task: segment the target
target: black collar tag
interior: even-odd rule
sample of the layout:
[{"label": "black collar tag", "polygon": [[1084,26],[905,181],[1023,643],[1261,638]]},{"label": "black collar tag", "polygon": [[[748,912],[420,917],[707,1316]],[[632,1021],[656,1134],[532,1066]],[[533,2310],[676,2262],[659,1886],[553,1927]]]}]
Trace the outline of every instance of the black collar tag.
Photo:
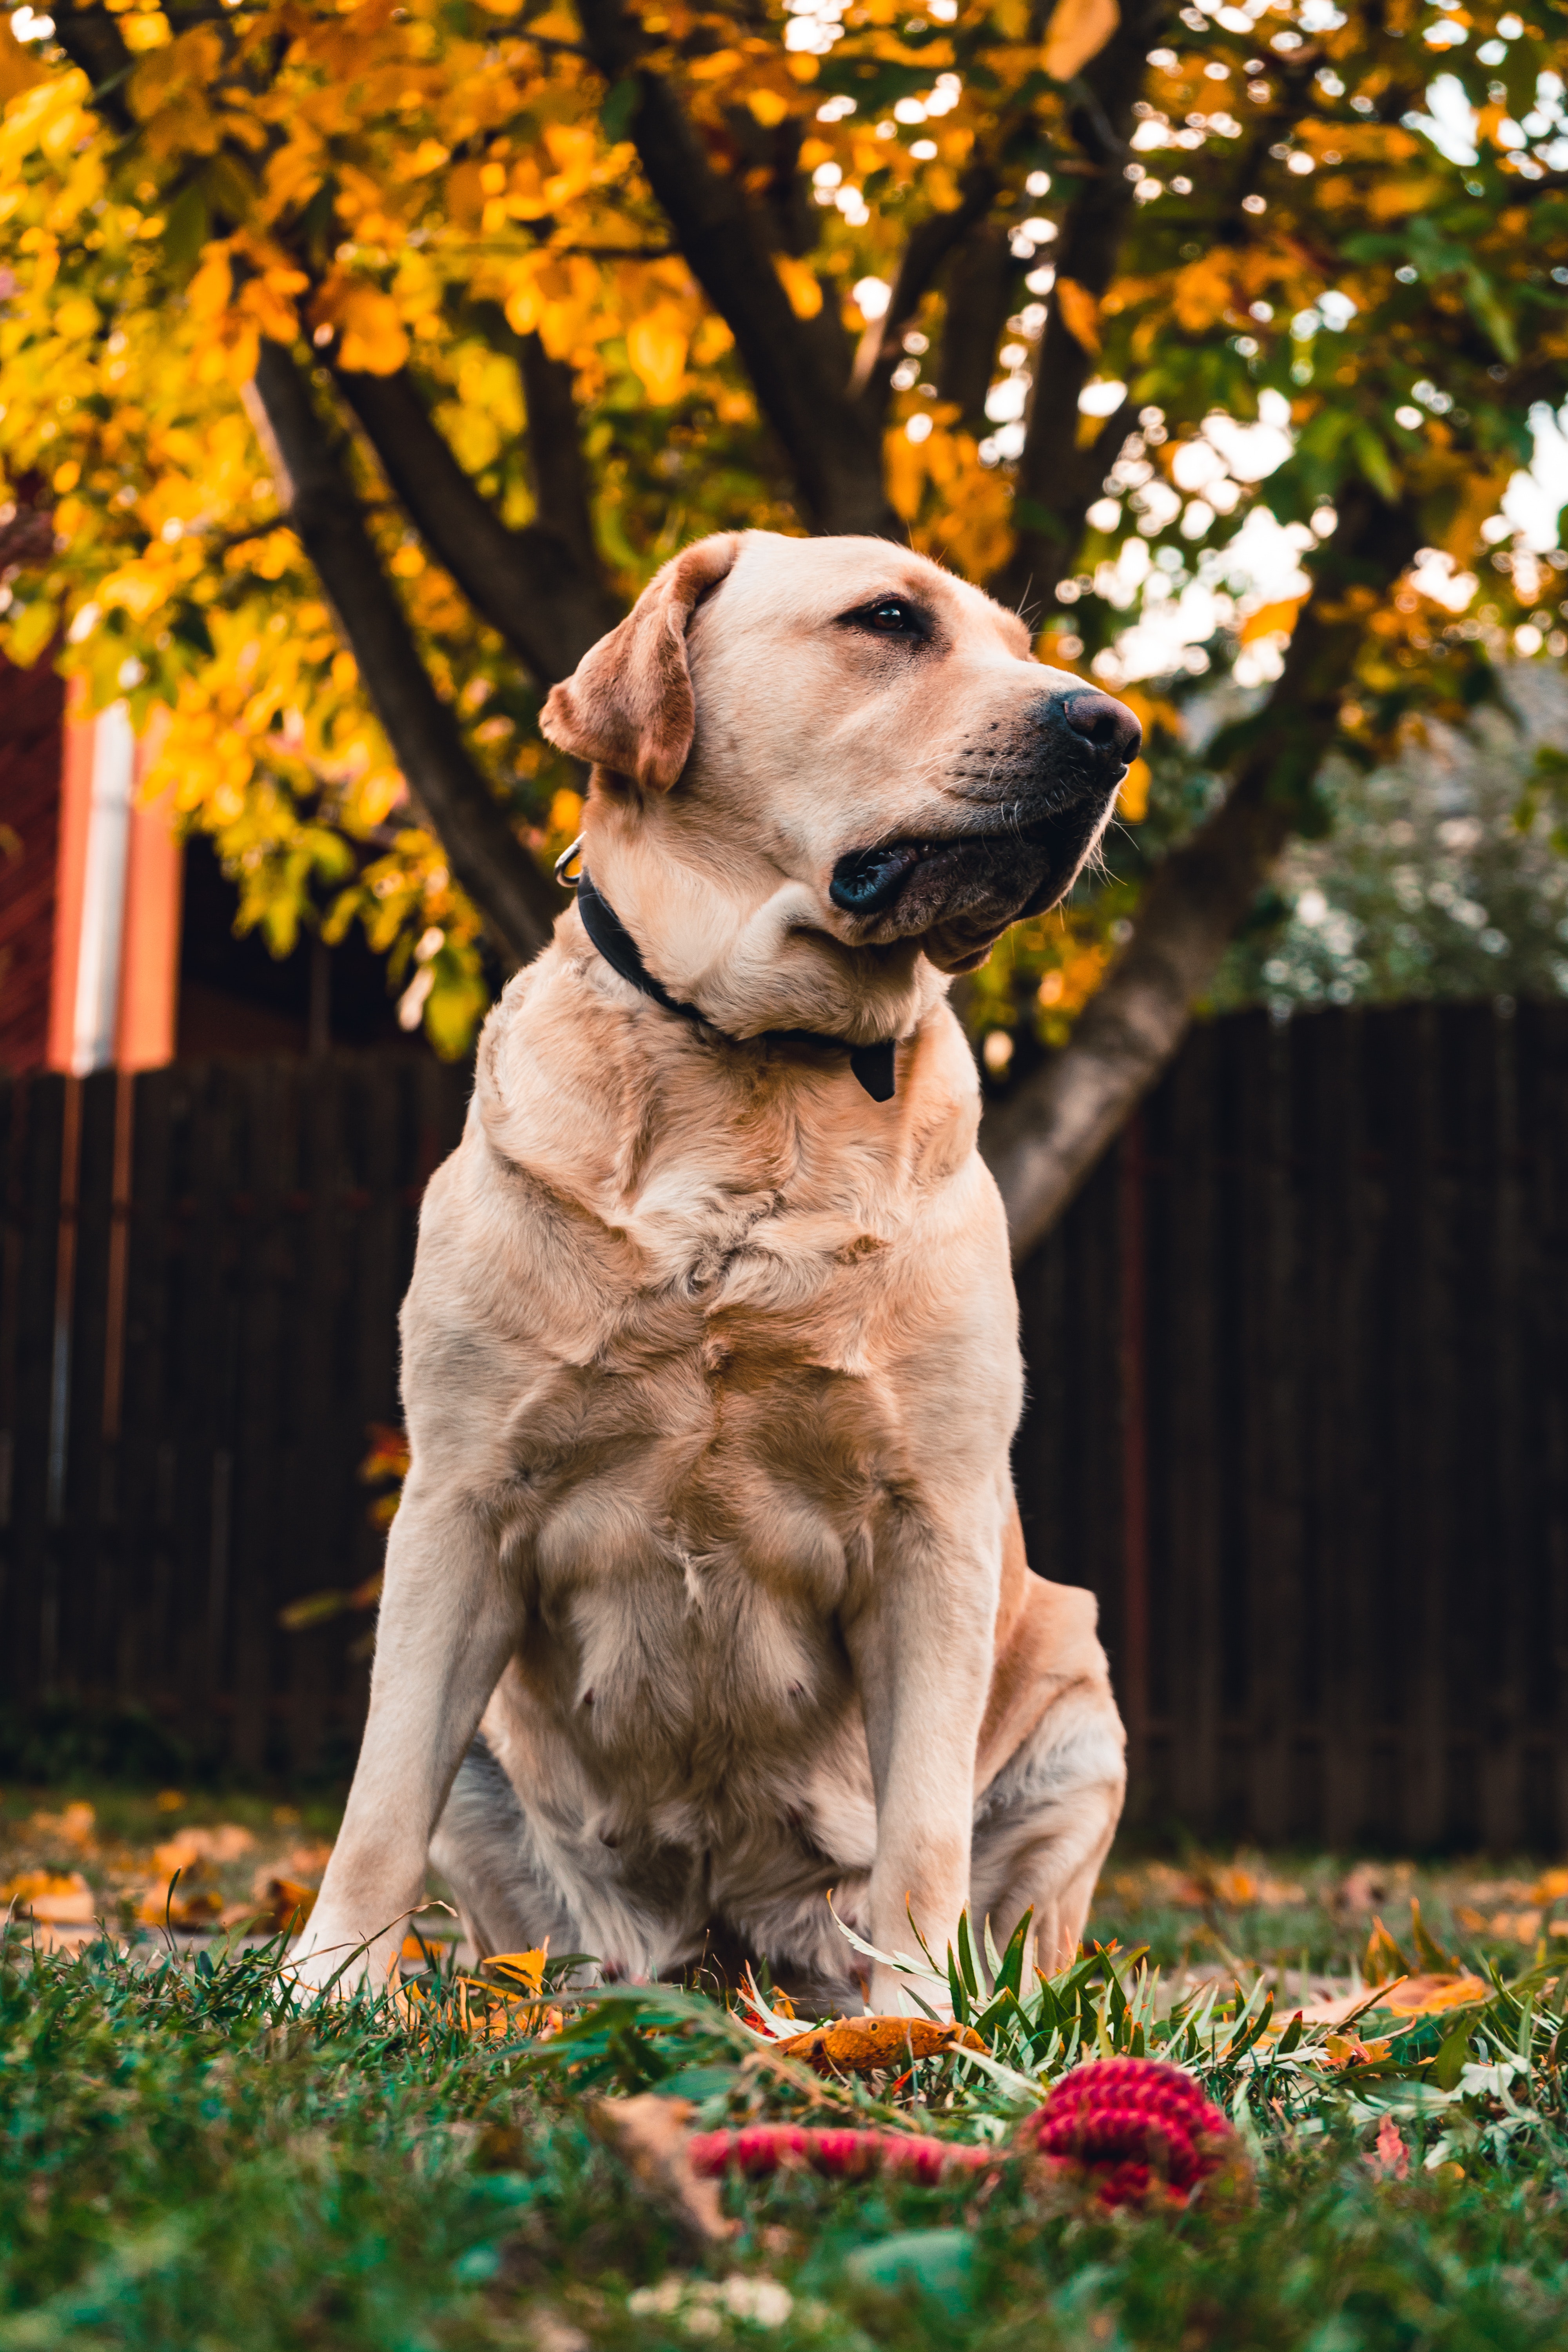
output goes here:
[{"label": "black collar tag", "polygon": [[[697,1008],[677,999],[648,971],[634,939],[608,902],[597,892],[584,866],[576,884],[577,906],[590,940],[603,958],[621,977],[666,1009],[689,1020],[712,1026]],[[847,1053],[852,1073],[864,1091],[879,1104],[893,1098],[896,1090],[895,1053],[897,1039],[889,1038],[867,1045],[851,1046],[847,1040],[805,1028],[763,1032],[758,1041],[805,1044]]]}]

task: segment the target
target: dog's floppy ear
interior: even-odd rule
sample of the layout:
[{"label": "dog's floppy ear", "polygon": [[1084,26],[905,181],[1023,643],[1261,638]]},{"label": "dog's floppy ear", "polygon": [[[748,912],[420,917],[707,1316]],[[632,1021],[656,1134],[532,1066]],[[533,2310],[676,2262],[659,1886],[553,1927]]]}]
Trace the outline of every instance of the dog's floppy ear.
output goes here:
[{"label": "dog's floppy ear", "polygon": [[627,619],[590,649],[571,677],[553,687],[542,711],[542,730],[559,749],[631,778],[644,790],[667,790],[677,782],[690,752],[695,725],[695,705],[687,653],[687,627],[699,599],[730,572],[738,552],[739,534],[721,532],[697,541],[664,566],[641,594]]}]

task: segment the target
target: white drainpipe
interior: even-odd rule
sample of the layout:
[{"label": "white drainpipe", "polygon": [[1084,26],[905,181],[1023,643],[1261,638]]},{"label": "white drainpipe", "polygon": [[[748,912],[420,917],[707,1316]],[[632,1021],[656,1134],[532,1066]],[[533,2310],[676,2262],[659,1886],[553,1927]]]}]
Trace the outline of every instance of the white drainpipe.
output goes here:
[{"label": "white drainpipe", "polygon": [[81,919],[74,1005],[71,1069],[79,1077],[112,1064],[120,993],[131,817],[135,779],[135,739],[126,705],[121,701],[101,711],[93,723],[91,795],[83,880]]}]

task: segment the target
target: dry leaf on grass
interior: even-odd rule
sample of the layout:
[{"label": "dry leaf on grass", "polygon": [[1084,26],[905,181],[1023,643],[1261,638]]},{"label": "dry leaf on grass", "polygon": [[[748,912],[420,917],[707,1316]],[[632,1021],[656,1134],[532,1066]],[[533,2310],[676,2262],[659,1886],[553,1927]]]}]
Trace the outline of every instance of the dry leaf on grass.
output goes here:
[{"label": "dry leaf on grass", "polygon": [[889,2015],[842,2019],[770,2044],[774,2054],[805,2061],[820,2072],[836,2070],[863,2074],[907,2066],[911,2061],[928,2059],[959,2048],[984,2049],[984,2042],[970,2028],[921,2018]]},{"label": "dry leaf on grass", "polygon": [[715,2182],[698,2177],[691,2165],[687,2125],[693,2111],[689,2102],[646,2094],[629,2098],[596,2100],[588,2108],[589,2122],[601,2137],[618,2153],[651,2200],[677,2219],[703,2244],[721,2243],[733,2235],[737,2225],[725,2219]]},{"label": "dry leaf on grass", "polygon": [[1417,2016],[1434,2015],[1476,2004],[1484,2004],[1493,1997],[1494,1988],[1484,1980],[1468,1973],[1413,1975],[1383,1990],[1377,2005],[1400,2015]]},{"label": "dry leaf on grass", "polygon": [[155,1847],[153,1858],[155,1868],[171,1876],[177,1870],[189,1871],[199,1863],[226,1864],[240,1858],[256,1845],[254,1834],[237,1823],[225,1823],[211,1827],[189,1827]]},{"label": "dry leaf on grass", "polygon": [[318,1890],[292,1879],[259,1873],[256,1898],[261,1908],[252,1910],[258,1931],[276,1933],[297,1931],[309,1919],[317,1901]]},{"label": "dry leaf on grass", "polygon": [[194,1885],[187,1874],[157,1880],[144,1889],[136,1906],[136,1917],[142,1924],[189,1931],[209,1929],[217,1925],[225,1908],[222,1895],[215,1889]]},{"label": "dry leaf on grass", "polygon": [[531,1950],[490,1956],[481,1964],[488,1969],[500,1975],[508,1986],[521,1986],[524,1991],[536,1994],[542,1991],[548,1952],[548,1938],[543,1946]]},{"label": "dry leaf on grass", "polygon": [[40,1869],[16,1874],[0,1891],[0,1902],[39,1920],[57,1924],[89,1924],[96,1917],[96,1897],[80,1872],[60,1876]]},{"label": "dry leaf on grass", "polygon": [[58,1815],[42,1811],[35,1812],[30,1819],[29,1827],[37,1835],[60,1838],[69,1844],[84,1849],[92,1844],[96,1822],[95,1808],[89,1803],[79,1801],[68,1804]]}]

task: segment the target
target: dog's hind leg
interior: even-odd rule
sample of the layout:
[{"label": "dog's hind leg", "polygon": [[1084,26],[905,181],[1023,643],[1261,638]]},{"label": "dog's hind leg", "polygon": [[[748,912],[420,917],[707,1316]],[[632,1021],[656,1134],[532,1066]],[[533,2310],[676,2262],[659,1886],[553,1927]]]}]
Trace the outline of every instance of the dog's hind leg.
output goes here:
[{"label": "dog's hind leg", "polygon": [[573,1950],[581,1939],[568,1909],[531,1860],[529,1828],[512,1784],[480,1732],[475,1738],[460,1767],[431,1843],[430,1861],[452,1888],[466,1933],[479,1958],[536,1948],[547,1942],[555,1954]]},{"label": "dog's hind leg", "polygon": [[[988,1917],[998,1949],[1007,1941],[1026,1909],[1034,1914],[1026,1972],[1034,1960],[1049,1974],[1066,1966],[1076,1952],[1100,1871],[1120,1819],[1125,1786],[1124,1735],[1095,1627],[1092,1595],[1031,1578],[1016,1633],[1019,1663],[1034,1666],[1034,1720],[977,1800],[972,1849],[971,1916],[977,1932]],[[1027,1678],[1020,1674],[1017,1687],[1022,1699]]]}]

